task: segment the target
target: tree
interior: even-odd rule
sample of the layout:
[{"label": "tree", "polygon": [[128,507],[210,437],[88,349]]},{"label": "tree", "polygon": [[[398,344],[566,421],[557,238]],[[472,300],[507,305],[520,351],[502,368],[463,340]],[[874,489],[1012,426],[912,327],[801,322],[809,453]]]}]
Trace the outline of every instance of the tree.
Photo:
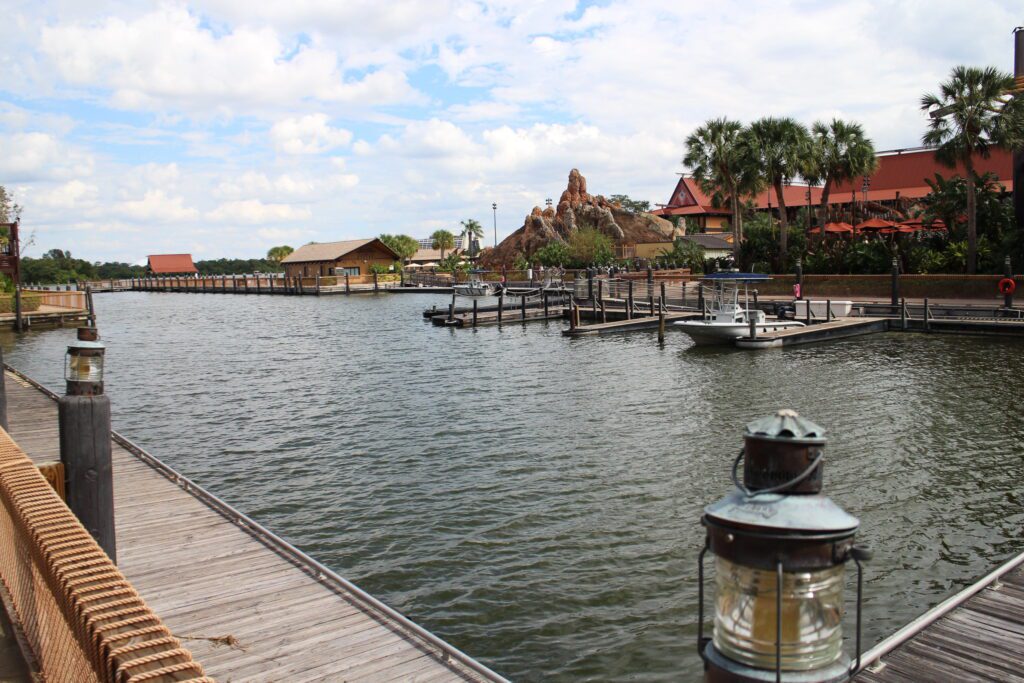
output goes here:
[{"label": "tree", "polygon": [[9,223],[19,221],[22,211],[22,207],[15,202],[13,197],[2,184],[0,187],[0,223]]},{"label": "tree", "polygon": [[992,67],[982,68],[959,66],[953,68],[949,80],[941,84],[937,95],[930,93],[921,96],[921,109],[930,115],[929,129],[922,138],[924,144],[936,147],[936,160],[952,169],[961,163],[967,171],[966,198],[967,228],[967,272],[976,273],[978,244],[977,231],[976,188],[978,177],[974,163],[975,155],[987,159],[993,146],[1012,150],[1024,143],[1024,96],[1010,94],[1014,86],[1014,77]]},{"label": "tree", "polygon": [[397,235],[381,234],[379,238],[390,248],[398,254],[402,263],[404,264],[419,250],[419,241],[410,236],[402,234]]},{"label": "tree", "polygon": [[592,265],[602,266],[612,263],[615,257],[614,244],[611,238],[594,228],[581,228],[572,233],[569,240],[568,247],[572,265],[582,268]]},{"label": "tree", "polygon": [[692,274],[699,274],[704,272],[705,250],[697,243],[678,236],[674,241],[671,249],[659,250],[662,260],[674,263],[681,263],[685,267],[689,268]]},{"label": "tree", "polygon": [[757,166],[768,186],[774,189],[777,197],[780,218],[779,247],[780,262],[776,265],[780,270],[785,267],[784,260],[787,250],[788,219],[783,186],[801,173],[807,165],[806,161],[811,151],[810,139],[806,128],[793,118],[764,117],[752,123],[743,133],[743,146],[746,151],[745,157]]},{"label": "tree", "polygon": [[472,246],[474,242],[482,239],[484,235],[484,231],[479,222],[473,219],[467,219],[461,222],[463,228],[461,235],[463,238],[464,251],[471,257],[475,256]]},{"label": "tree", "polygon": [[534,259],[545,267],[563,267],[569,263],[571,259],[571,255],[568,247],[564,242],[558,241],[552,241],[539,249],[534,254]]},{"label": "tree", "polygon": [[279,266],[282,260],[295,251],[291,246],[285,245],[280,246],[275,246],[268,250],[267,255],[267,260],[276,266]]},{"label": "tree", "polygon": [[455,244],[455,236],[449,231],[440,228],[431,235],[432,243],[432,248],[440,251],[440,259],[443,260],[445,250],[454,248]]},{"label": "tree", "polygon": [[650,202],[643,200],[635,200],[624,194],[613,194],[607,198],[610,202],[620,204],[625,210],[635,214],[644,213],[650,211]]},{"label": "tree", "polygon": [[[920,201],[925,208],[921,218],[927,222],[933,219],[940,219],[948,226],[950,239],[961,240],[966,237],[964,207],[966,203],[967,181],[963,177],[953,176],[947,179],[937,172],[933,179],[924,179],[931,192]],[[975,201],[977,220],[977,231],[979,238],[985,236],[997,244],[1010,235],[1014,221],[1012,204],[1005,196],[1005,188],[999,183],[996,174],[984,173],[977,177],[975,192]]]},{"label": "tree", "polygon": [[738,258],[743,233],[740,203],[742,197],[752,193],[757,189],[758,175],[754,173],[741,143],[742,123],[724,118],[708,120],[685,140],[686,150],[682,162],[688,169],[704,193],[724,197],[729,201],[732,216],[734,257]]},{"label": "tree", "polygon": [[[835,185],[853,180],[858,177],[871,175],[877,168],[878,164],[873,144],[866,136],[860,123],[847,122],[840,119],[833,119],[829,124],[821,121],[813,123],[811,131],[812,154],[808,157],[806,166],[801,175],[810,183],[824,182],[820,203],[821,224],[824,224],[831,190]],[[825,232],[821,230],[821,240],[825,240]]]}]

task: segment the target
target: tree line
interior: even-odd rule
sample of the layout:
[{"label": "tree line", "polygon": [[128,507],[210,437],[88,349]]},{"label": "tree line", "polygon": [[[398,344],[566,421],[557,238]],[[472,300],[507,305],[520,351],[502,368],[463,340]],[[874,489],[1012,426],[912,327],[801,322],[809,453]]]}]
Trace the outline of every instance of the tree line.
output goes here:
[{"label": "tree line", "polygon": [[[784,187],[798,177],[810,185],[823,185],[818,212],[810,218],[821,226],[827,218],[830,193],[835,186],[871,174],[877,169],[876,149],[859,123],[837,119],[813,123],[809,128],[790,117],[766,117],[746,124],[723,117],[709,120],[686,138],[683,164],[688,167],[701,190],[711,196],[716,205],[729,206],[736,262],[740,262],[744,236],[744,218],[752,209],[750,199],[766,189],[775,194],[778,210],[778,243],[774,268],[788,268],[790,233]],[[977,188],[984,180],[975,169],[974,158],[987,158],[993,148],[1016,149],[1024,145],[1024,97],[1014,93],[1014,77],[997,69],[957,66],[935,94],[925,94],[920,101],[921,110],[930,116],[928,127],[921,142],[935,149],[938,162],[953,169],[960,163],[967,171],[962,210],[966,215],[966,271],[976,272],[978,255]],[[826,250],[824,230],[819,247]]]}]

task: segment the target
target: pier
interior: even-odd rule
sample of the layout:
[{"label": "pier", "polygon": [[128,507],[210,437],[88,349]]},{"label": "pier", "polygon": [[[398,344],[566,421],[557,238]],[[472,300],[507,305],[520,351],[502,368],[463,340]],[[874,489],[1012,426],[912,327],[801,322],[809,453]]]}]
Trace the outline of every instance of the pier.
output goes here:
[{"label": "pier", "polygon": [[[499,675],[416,624],[308,556],[116,432],[112,442],[118,567],[148,604],[201,663],[207,676],[223,681],[338,680],[505,681]],[[56,395],[9,367],[6,375],[9,433],[36,465],[60,461]]]},{"label": "pier", "polygon": [[860,683],[901,683],[907,681],[1024,681],[1024,553],[1017,556],[977,582],[938,605],[879,644],[862,657],[862,670],[854,680]]}]

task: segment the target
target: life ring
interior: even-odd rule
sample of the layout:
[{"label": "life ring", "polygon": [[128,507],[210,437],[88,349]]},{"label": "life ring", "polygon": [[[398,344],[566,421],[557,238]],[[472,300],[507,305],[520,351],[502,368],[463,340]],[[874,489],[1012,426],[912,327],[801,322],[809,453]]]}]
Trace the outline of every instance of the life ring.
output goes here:
[{"label": "life ring", "polygon": [[1008,277],[1000,280],[998,284],[998,291],[1005,296],[1011,296],[1015,291],[1016,285],[1014,280]]}]

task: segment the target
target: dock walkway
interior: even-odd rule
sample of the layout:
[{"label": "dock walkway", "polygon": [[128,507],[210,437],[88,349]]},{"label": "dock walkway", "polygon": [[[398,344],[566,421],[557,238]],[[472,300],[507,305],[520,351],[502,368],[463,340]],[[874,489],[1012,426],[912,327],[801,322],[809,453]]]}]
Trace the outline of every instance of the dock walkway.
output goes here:
[{"label": "dock walkway", "polygon": [[[504,679],[373,598],[122,437],[114,435],[113,454],[118,567],[211,676],[220,681],[500,681]],[[56,397],[21,375],[7,372],[6,380],[10,434],[36,464],[60,460]]]},{"label": "dock walkway", "polygon": [[869,651],[861,660],[864,667],[854,680],[859,683],[907,683],[911,681],[996,681],[1008,683],[1024,683],[1024,554],[1021,554],[978,582],[940,604]]},{"label": "dock walkway", "polygon": [[833,320],[800,327],[794,327],[757,334],[756,338],[744,337],[737,339],[735,343],[738,348],[761,349],[820,342],[885,331],[889,330],[889,320],[882,318],[860,317],[850,317]]}]

